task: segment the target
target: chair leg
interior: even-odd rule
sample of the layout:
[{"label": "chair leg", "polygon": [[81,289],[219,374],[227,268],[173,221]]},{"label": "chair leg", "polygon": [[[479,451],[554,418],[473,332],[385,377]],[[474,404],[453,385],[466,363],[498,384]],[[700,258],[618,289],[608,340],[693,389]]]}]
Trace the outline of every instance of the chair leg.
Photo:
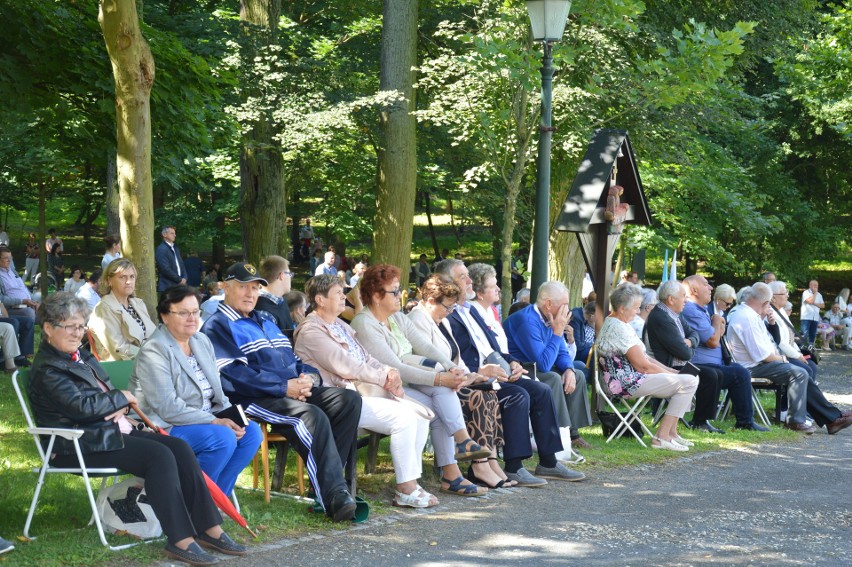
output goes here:
[{"label": "chair leg", "polygon": [[305,473],[304,462],[301,456],[297,454],[297,480],[299,493],[300,497],[304,497],[305,493],[305,486],[304,477]]},{"label": "chair leg", "polygon": [[268,441],[265,434],[264,436],[264,440],[261,445],[261,459],[263,472],[264,490],[264,496],[266,504],[270,502],[270,482],[269,459],[269,450]]}]

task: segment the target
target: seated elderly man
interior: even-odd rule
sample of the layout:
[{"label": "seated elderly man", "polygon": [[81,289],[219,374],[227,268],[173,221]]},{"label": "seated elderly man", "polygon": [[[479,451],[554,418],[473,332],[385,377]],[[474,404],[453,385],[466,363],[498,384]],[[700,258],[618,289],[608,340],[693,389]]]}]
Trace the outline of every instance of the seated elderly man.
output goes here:
[{"label": "seated elderly man", "polygon": [[852,412],[842,412],[828,402],[816,384],[810,380],[806,371],[789,363],[779,352],[762,319],[769,308],[772,293],[768,285],[759,282],[743,291],[740,304],[728,314],[728,335],[733,358],[750,370],[753,377],[766,378],[777,384],[788,384],[788,428],[808,434],[814,433],[814,427],[805,423],[806,415],[810,414],[819,426],[826,426],[829,434],[834,434],[852,424]]},{"label": "seated elderly man", "polygon": [[242,403],[247,414],[273,424],[274,429],[283,433],[306,463],[310,480],[327,515],[335,521],[351,520],[354,516],[356,506],[343,477],[343,465],[349,457],[356,437],[361,408],[361,397],[353,390],[331,387],[313,386],[312,378],[297,371],[297,361],[289,340],[271,320],[261,317],[255,309],[262,284],[268,287],[268,282],[259,276],[255,267],[246,263],[236,263],[227,270],[225,280],[225,295],[217,310],[203,325],[202,332],[208,336],[213,346],[224,392],[232,403]]},{"label": "seated elderly man", "polygon": [[536,363],[538,379],[551,387],[560,427],[569,428],[571,444],[576,448],[587,448],[591,446],[579,435],[578,429],[592,425],[585,375],[574,368],[574,361],[564,338],[563,333],[571,313],[568,305],[570,298],[569,291],[565,285],[556,281],[547,281],[539,287],[536,303],[513,314],[505,321],[504,326],[508,339],[509,354],[517,360]]},{"label": "seated elderly man", "polygon": [[[840,303],[836,302],[832,304],[830,311],[826,313],[824,319],[836,332],[841,341],[841,350],[848,350],[849,336],[850,330],[847,324],[847,315],[841,310]],[[825,350],[831,350],[829,344],[824,344]]]},{"label": "seated elderly man", "polygon": [[[461,358],[469,369],[479,369],[495,361],[507,367],[500,374],[497,395],[500,404],[505,444],[504,449],[505,471],[509,480],[517,481],[519,486],[535,487],[547,484],[546,478],[571,481],[584,480],[585,475],[567,468],[557,460],[556,454],[564,449],[559,435],[554,403],[550,388],[545,384],[522,377],[526,372],[518,361],[507,353],[501,353],[495,337],[477,311],[466,301],[475,297],[467,268],[462,260],[448,259],[436,264],[434,272],[450,276],[463,293],[459,297],[456,309],[445,319],[449,322],[453,337],[458,345]],[[541,462],[535,470],[536,477],[523,467],[523,460],[532,456],[532,447],[529,435],[529,423],[531,423]]]},{"label": "seated elderly man", "polygon": [[0,300],[12,316],[22,316],[35,320],[35,311],[39,305],[32,297],[24,282],[12,267],[12,254],[10,248],[0,247]]},{"label": "seated elderly man", "polygon": [[685,278],[681,284],[686,295],[686,302],[682,315],[689,325],[698,334],[698,343],[695,347],[691,362],[700,368],[711,367],[721,372],[720,388],[727,388],[731,400],[736,421],[734,428],[764,432],[769,430],[754,422],[754,409],[751,394],[751,374],[746,368],[726,358],[723,354],[721,343],[726,330],[726,323],[723,316],[715,314],[711,317],[706,308],[711,302],[713,289],[704,276],[694,275]]},{"label": "seated elderly man", "polygon": [[[660,286],[657,293],[659,302],[649,315],[644,331],[644,339],[655,359],[667,366],[680,370],[692,359],[700,340],[698,332],[691,327],[683,315],[686,302],[686,292],[678,280],[668,280]],[[695,409],[691,426],[711,433],[725,433],[720,429],[715,427],[710,421],[715,418],[720,388],[727,388],[735,393],[738,401],[742,405],[741,398],[744,396],[750,399],[750,380],[742,375],[732,377],[726,381],[722,371],[714,367],[695,364],[699,370],[699,382],[695,398]]]}]

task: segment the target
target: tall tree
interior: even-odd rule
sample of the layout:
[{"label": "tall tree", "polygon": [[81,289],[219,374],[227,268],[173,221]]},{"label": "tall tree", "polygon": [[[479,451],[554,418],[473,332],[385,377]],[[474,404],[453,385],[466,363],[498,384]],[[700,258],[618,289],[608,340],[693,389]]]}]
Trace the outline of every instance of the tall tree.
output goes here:
[{"label": "tall tree", "polygon": [[[286,253],[289,241],[286,229],[286,196],[284,182],[284,163],[280,147],[274,140],[275,133],[270,110],[264,99],[268,95],[256,84],[243,84],[244,101],[257,98],[259,103],[245,125],[240,156],[240,211],[242,223],[244,254],[249,261],[258,263],[263,256]],[[256,58],[264,54],[269,46],[275,46],[281,7],[281,0],[241,0],[240,16],[244,31],[248,37],[244,47],[243,65],[253,66]]]},{"label": "tall tree", "polygon": [[151,166],[151,126],[150,97],[155,75],[154,61],[150,48],[142,35],[135,0],[101,0],[98,19],[102,29],[106,46],[112,65],[115,83],[117,166],[123,251],[135,264],[138,272],[137,293],[148,305],[149,311],[153,312],[156,302],[154,254],[154,223]]},{"label": "tall tree", "polygon": [[[378,172],[377,208],[373,231],[373,248],[371,261],[387,263],[398,266],[409,267],[417,175],[416,134],[414,77],[414,67],[416,63],[418,0],[384,0],[380,82],[380,92],[389,95],[380,112],[380,146],[378,152]],[[407,287],[408,269],[402,269],[401,284]]]}]

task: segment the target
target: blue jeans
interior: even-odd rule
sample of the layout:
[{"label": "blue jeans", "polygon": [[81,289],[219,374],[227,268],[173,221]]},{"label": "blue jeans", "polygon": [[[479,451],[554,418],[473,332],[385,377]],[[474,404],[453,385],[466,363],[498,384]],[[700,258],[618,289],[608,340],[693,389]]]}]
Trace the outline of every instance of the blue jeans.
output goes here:
[{"label": "blue jeans", "polygon": [[814,320],[801,320],[800,325],[801,330],[803,337],[807,340],[808,344],[813,345],[816,337],[818,325],[818,321]]},{"label": "blue jeans", "polygon": [[262,439],[262,434],[257,423],[251,421],[246,428],[243,437],[237,440],[234,432],[229,427],[213,424],[201,424],[174,426],[169,433],[174,437],[182,439],[191,447],[197,458],[202,470],[218,485],[225,495],[230,495],[240,473],[248,464],[257,452]]}]

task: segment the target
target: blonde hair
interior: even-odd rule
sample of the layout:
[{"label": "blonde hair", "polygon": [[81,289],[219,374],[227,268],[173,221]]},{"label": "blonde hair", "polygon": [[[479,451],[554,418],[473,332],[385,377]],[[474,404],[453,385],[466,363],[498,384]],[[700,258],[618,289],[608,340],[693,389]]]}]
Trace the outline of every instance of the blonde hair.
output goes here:
[{"label": "blonde hair", "polygon": [[138,271],[133,263],[129,259],[121,257],[110,262],[102,273],[98,289],[98,293],[102,296],[108,295],[111,291],[109,280],[113,276],[129,269],[131,269],[138,274]]}]

